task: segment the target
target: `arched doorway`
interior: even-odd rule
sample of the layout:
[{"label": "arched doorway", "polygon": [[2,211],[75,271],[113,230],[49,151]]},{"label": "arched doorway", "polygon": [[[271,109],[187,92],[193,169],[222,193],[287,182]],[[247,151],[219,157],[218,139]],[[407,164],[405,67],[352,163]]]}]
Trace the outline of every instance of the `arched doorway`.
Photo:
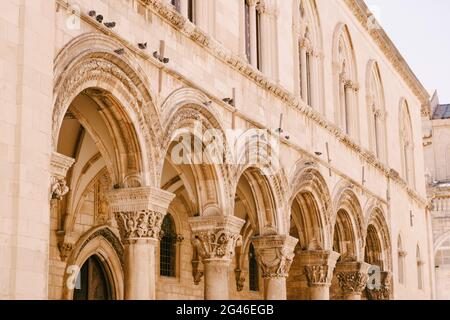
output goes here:
[{"label": "arched doorway", "polygon": [[105,268],[107,268],[100,260],[97,256],[93,255],[82,266],[78,274],[73,294],[73,300],[113,300],[111,284],[108,278]]}]

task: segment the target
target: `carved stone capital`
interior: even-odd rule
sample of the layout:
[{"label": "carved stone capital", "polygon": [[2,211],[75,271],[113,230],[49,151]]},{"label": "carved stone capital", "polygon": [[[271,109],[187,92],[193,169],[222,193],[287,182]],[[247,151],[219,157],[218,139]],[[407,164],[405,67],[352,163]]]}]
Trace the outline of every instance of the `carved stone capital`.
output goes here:
[{"label": "carved stone capital", "polygon": [[262,270],[262,274],[264,278],[287,278],[294,256],[294,250],[298,241],[299,240],[293,237],[284,235],[272,235],[268,236],[255,237],[252,241],[257,259]]},{"label": "carved stone capital", "polygon": [[339,253],[332,251],[328,251],[318,250],[316,251],[306,251],[299,253],[301,264],[304,268],[305,272],[308,282],[308,287],[330,287],[336,262],[339,257]]},{"label": "carved stone capital", "polygon": [[75,159],[66,156],[55,152],[53,152],[51,156],[50,166],[51,182],[50,195],[50,199],[55,200],[62,200],[65,195],[69,192],[69,188],[66,182],[66,176],[68,171],[75,161]]},{"label": "carved stone capital", "polygon": [[122,240],[126,245],[140,239],[152,239],[157,240],[159,237],[163,220],[169,206],[175,195],[166,191],[150,187],[142,187],[140,188],[134,188],[113,190],[106,194],[110,207],[115,216],[118,225]]},{"label": "carved stone capital", "polygon": [[341,262],[336,265],[336,271],[337,277],[339,281],[339,285],[341,289],[344,294],[360,294],[365,289],[368,279],[368,273],[370,265],[364,262]]},{"label": "carved stone capital", "polygon": [[380,284],[377,286],[367,286],[366,289],[367,296],[369,300],[388,300],[390,299],[391,291],[391,286],[392,274],[389,272],[381,272],[380,275]]},{"label": "carved stone capital", "polygon": [[235,247],[241,245],[242,239],[240,235],[240,231],[245,221],[233,216],[206,216],[204,217],[195,217],[188,220],[192,231],[192,242],[203,262],[206,262],[216,260],[230,260],[234,255]]}]

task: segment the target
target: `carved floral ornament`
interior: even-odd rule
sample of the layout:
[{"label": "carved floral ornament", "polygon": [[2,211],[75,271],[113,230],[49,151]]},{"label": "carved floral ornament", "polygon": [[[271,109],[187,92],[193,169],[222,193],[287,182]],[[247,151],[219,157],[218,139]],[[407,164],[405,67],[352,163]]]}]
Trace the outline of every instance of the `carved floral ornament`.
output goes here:
[{"label": "carved floral ornament", "polygon": [[344,294],[354,294],[352,293],[360,294],[366,287],[367,281],[369,276],[368,273],[370,266],[369,264],[362,262],[342,262],[337,264],[336,269],[337,278],[339,281],[339,285],[341,289]]},{"label": "carved floral ornament", "polygon": [[106,195],[110,205],[110,209],[114,213],[119,229],[121,236],[123,242],[128,244],[140,239],[149,239],[158,240],[160,236],[161,226],[168,207],[175,195],[169,192],[150,187],[142,187],[138,188],[134,188],[113,190]]},{"label": "carved floral ornament", "polygon": [[337,274],[337,279],[338,277],[340,287],[344,293],[360,293],[365,289],[368,278],[368,275],[369,274],[357,271],[355,272],[342,272]]},{"label": "carved floral ornament", "polygon": [[203,262],[207,262],[213,260],[230,260],[234,255],[236,246],[240,246],[242,243],[242,238],[240,234],[240,231],[245,221],[233,216],[209,216],[205,217],[194,217],[189,220],[192,231],[192,243]]}]

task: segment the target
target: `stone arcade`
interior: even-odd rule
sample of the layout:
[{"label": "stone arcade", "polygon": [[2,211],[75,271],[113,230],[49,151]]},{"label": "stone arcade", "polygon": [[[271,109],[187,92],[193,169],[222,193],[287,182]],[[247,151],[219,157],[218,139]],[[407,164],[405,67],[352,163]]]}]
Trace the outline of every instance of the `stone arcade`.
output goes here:
[{"label": "stone arcade", "polygon": [[[362,0],[3,0],[0,5],[0,44],[1,108],[0,129],[0,299],[303,299],[307,300],[346,299],[431,299],[433,290],[433,254],[424,175],[421,116],[431,99],[383,30],[372,23],[374,19]],[[179,146],[197,149],[203,161],[187,161]],[[366,286],[373,266],[377,271],[377,286]],[[181,310],[204,313],[208,310]],[[173,161],[176,153],[183,161]]]}]

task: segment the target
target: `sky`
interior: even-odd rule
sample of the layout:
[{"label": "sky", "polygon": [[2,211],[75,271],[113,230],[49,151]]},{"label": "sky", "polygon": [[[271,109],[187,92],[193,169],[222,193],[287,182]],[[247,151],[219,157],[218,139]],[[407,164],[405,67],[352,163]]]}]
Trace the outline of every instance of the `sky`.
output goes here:
[{"label": "sky", "polygon": [[431,95],[437,88],[440,104],[446,103],[450,104],[450,0],[365,0],[368,6],[408,63],[413,71]]}]

